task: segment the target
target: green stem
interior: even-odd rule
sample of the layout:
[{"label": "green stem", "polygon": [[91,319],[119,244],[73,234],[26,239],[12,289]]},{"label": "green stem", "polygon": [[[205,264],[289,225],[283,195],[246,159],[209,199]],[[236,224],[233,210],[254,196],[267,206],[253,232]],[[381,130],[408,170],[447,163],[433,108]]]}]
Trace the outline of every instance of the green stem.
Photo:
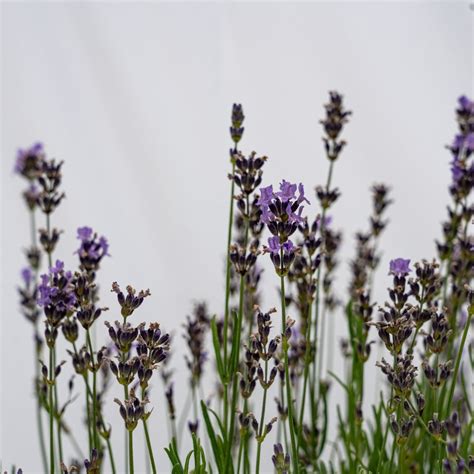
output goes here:
[{"label": "green stem", "polygon": [[[226,287],[225,302],[224,325],[224,341],[227,342],[228,322],[229,313],[230,293],[231,262],[229,256],[232,239],[233,220],[234,200],[234,193],[235,185],[234,180],[231,180],[231,187],[229,207],[228,232],[227,233],[226,260]],[[224,345],[224,362],[227,362],[227,354],[228,350],[226,342]],[[233,162],[232,167],[232,176],[235,171],[235,165]]]},{"label": "green stem", "polygon": [[110,460],[112,472],[114,474],[116,474],[116,469],[113,452],[112,447],[109,436],[108,438],[107,436],[106,442],[109,453]]},{"label": "green stem", "polygon": [[151,465],[153,474],[156,474],[157,472],[155,461],[154,457],[151,443],[148,429],[147,425],[147,421],[143,419],[143,424],[145,435],[148,452]]},{"label": "green stem", "polygon": [[243,443],[242,440],[246,435],[241,430],[239,444],[238,463],[237,474],[240,474],[241,464],[242,460],[243,448],[245,441],[245,439]]},{"label": "green stem", "polygon": [[[234,180],[231,180],[231,186],[229,207],[228,230],[227,235],[226,258],[226,281],[225,304],[224,318],[223,337],[223,343],[224,347],[223,351],[224,359],[224,364],[225,370],[227,370],[228,354],[228,328],[230,296],[231,276],[231,264],[229,256],[232,239],[234,200],[234,191],[235,185]],[[224,402],[224,426],[227,431],[229,417],[228,404]],[[227,400],[228,385],[227,381],[224,382],[224,396]],[[232,163],[232,176],[235,171],[235,163]]]},{"label": "green stem", "polygon": [[[126,474],[131,474],[130,467],[130,448],[129,446],[130,442],[128,434],[130,434],[125,426],[124,437],[124,443],[125,447],[124,451],[125,455],[125,468]],[[129,396],[128,386],[124,384],[124,400],[128,400]],[[125,317],[124,319],[124,324],[125,322]]]},{"label": "green stem", "polygon": [[49,376],[50,380],[49,389],[49,424],[50,446],[50,473],[53,474],[55,473],[54,444],[54,414],[53,391],[53,386],[54,380],[53,376],[54,374],[53,353],[53,349],[51,346],[49,349]]},{"label": "green stem", "polygon": [[[38,385],[40,377],[39,366],[36,358],[34,361],[35,367],[35,394],[37,403],[36,408],[37,423],[38,435],[40,443],[40,449],[44,473],[48,472],[48,468],[46,446],[44,436],[44,431],[41,406],[40,394],[38,389]],[[34,210],[30,210],[30,220],[31,242],[32,247],[35,248],[37,245],[36,218]],[[37,284],[37,279],[38,269],[34,271],[35,278],[35,284]],[[40,357],[41,349],[36,355]],[[37,330],[36,323],[35,325],[35,331]]]},{"label": "green stem", "polygon": [[[42,417],[41,404],[38,393],[37,398],[36,412],[37,418],[38,434],[39,436],[41,456],[43,464],[44,472],[48,472],[48,466],[47,459],[46,446],[44,436],[43,418]],[[37,379],[38,381],[38,376]]]},{"label": "green stem", "polygon": [[[286,392],[288,408],[288,419],[290,431],[290,437],[292,452],[292,458],[294,469],[294,474],[298,474],[299,472],[298,452],[296,444],[293,410],[293,405],[291,383],[289,374],[288,351],[288,341],[285,336],[286,316],[285,285],[283,271],[283,267],[282,269],[280,279],[281,298],[282,316],[282,336],[284,359]],[[280,253],[281,264],[283,265],[283,248]]]},{"label": "green stem", "polygon": [[302,438],[303,428],[303,423],[305,407],[307,387],[309,371],[309,367],[311,362],[311,345],[309,341],[310,340],[311,326],[312,313],[310,304],[309,308],[308,323],[307,325],[305,338],[306,342],[305,354],[304,375],[303,389],[302,396],[302,400],[300,408],[299,420],[298,441],[298,446],[300,446]]},{"label": "green stem", "polygon": [[466,322],[462,337],[461,342],[456,359],[455,366],[451,382],[450,390],[445,412],[446,416],[450,414],[451,406],[459,370],[463,352],[470,326],[472,317],[474,313],[474,308],[472,305],[468,311],[469,314]]},{"label": "green stem", "polygon": [[[89,402],[89,394],[87,390],[86,391],[86,410],[87,422],[88,440],[89,452],[92,452],[92,442],[91,423],[90,405]],[[87,387],[88,389],[88,384],[86,381],[86,376],[84,373],[84,379]]]},{"label": "green stem", "polygon": [[[235,424],[235,414],[237,406],[238,397],[237,382],[237,374],[234,372],[237,371],[240,351],[240,339],[239,337],[238,347],[234,350],[233,359],[231,362],[231,366],[234,373],[232,374],[233,384],[230,420],[230,427],[228,432],[227,443],[226,464],[225,462],[226,470],[230,467],[231,461],[231,450]],[[240,334],[242,325],[244,292],[245,281],[242,275],[240,279],[240,284],[239,307],[236,334]]]},{"label": "green stem", "polygon": [[[56,419],[57,429],[57,436],[59,456],[59,460],[60,462],[64,461],[63,457],[62,438],[62,432],[61,419],[58,407],[59,407],[57,387],[56,382],[53,386],[54,402],[54,406]],[[53,366],[56,367],[56,347],[53,347]]]},{"label": "green stem", "polygon": [[131,431],[128,431],[128,438],[129,458],[129,470],[130,474],[134,474],[134,466],[133,447],[133,431],[129,430]]},{"label": "green stem", "polygon": [[[259,474],[260,470],[260,462],[261,446],[263,442],[262,436],[263,434],[265,414],[266,407],[267,393],[268,388],[266,384],[264,388],[262,406],[260,419],[259,430],[259,434],[258,438],[256,468],[256,473]],[[265,359],[265,367],[264,371],[265,375],[265,384],[267,383],[268,371],[268,361],[269,360]]]},{"label": "green stem", "polygon": [[[154,456],[150,438],[147,424],[147,420],[143,419],[142,418],[147,448],[149,456],[151,466],[153,474],[156,474],[157,471]],[[145,391],[142,386],[142,390],[141,392],[142,396],[142,400],[144,399],[145,395]]]},{"label": "green stem", "polygon": [[92,343],[90,335],[90,331],[91,330],[87,329],[86,335],[90,353],[91,353],[91,360],[93,368],[92,396],[92,413],[93,425],[92,430],[93,434],[94,446],[96,449],[100,449],[97,427],[97,396],[96,392],[97,388],[96,371],[94,359],[94,355]]},{"label": "green stem", "polygon": [[[316,384],[316,389],[319,396],[319,391],[318,382],[316,379],[316,366],[318,347],[318,339],[319,333],[318,328],[319,324],[320,300],[321,285],[322,277],[321,278],[322,270],[322,264],[320,264],[317,271],[317,282],[315,304],[314,336],[314,353],[312,373],[312,380],[313,384]],[[326,212],[326,207],[323,207],[320,222],[320,235],[322,239],[323,251],[325,246],[324,239],[324,232]],[[333,172],[334,161],[331,160],[330,163],[326,185],[326,192],[328,192],[331,184]]]}]

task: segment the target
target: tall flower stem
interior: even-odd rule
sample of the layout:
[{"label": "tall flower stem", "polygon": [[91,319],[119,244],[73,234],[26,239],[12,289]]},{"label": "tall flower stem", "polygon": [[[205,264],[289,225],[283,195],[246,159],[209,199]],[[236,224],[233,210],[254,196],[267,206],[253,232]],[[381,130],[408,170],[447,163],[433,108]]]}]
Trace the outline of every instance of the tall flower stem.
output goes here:
[{"label": "tall flower stem", "polygon": [[146,441],[149,457],[152,469],[153,474],[157,473],[155,461],[152,447],[148,429],[147,422],[147,421],[143,419],[143,424]]},{"label": "tall flower stem", "polygon": [[50,473],[53,474],[55,473],[54,444],[54,412],[53,389],[53,383],[55,383],[53,376],[54,372],[53,355],[53,349],[51,346],[49,349],[49,374],[50,378],[49,389],[49,425],[50,447]]},{"label": "tall flower stem", "polygon": [[[305,343],[306,341],[305,354],[304,375],[302,398],[300,409],[298,429],[298,449],[302,440],[303,424],[306,398],[307,386],[308,382],[309,368],[311,361],[311,346],[310,342],[311,336],[312,314],[312,303],[310,302],[307,309],[307,324],[305,334]],[[308,256],[310,259],[311,257],[309,254]]]},{"label": "tall flower stem", "polygon": [[[230,295],[231,266],[229,255],[229,251],[232,241],[232,237],[234,206],[234,199],[235,185],[234,180],[231,180],[231,186],[229,206],[228,229],[227,235],[226,256],[226,285],[225,302],[224,325],[224,341],[227,342],[228,322],[229,315]],[[226,342],[224,345],[224,362],[227,362],[228,348]],[[235,163],[232,166],[232,176],[235,172]]]},{"label": "tall flower stem", "polygon": [[[92,450],[92,442],[91,421],[90,406],[89,399],[92,399],[92,393],[89,386],[87,373],[84,373],[83,376],[84,383],[86,390],[86,410],[87,422],[88,442],[89,452],[93,451]],[[74,351],[76,356],[78,355],[77,348],[75,342],[72,343]]]},{"label": "tall flower stem", "polygon": [[[40,443],[40,448],[42,460],[43,464],[44,472],[48,472],[48,466],[47,459],[46,446],[44,436],[43,418],[42,413],[38,387],[35,387],[36,389],[37,402],[36,407],[37,422],[39,439]],[[35,381],[38,381],[40,376],[39,372],[39,368],[37,363],[35,363],[36,376]]]},{"label": "tall flower stem", "polygon": [[[235,413],[237,408],[238,396],[237,372],[240,358],[240,349],[241,341],[240,337],[242,329],[243,316],[244,310],[245,278],[242,274],[240,278],[239,301],[239,305],[237,321],[237,325],[234,330],[238,337],[238,341],[231,354],[230,366],[232,370],[231,376],[233,380],[231,411],[230,416],[230,427],[228,433],[228,442],[225,466],[226,472],[230,465],[231,452],[235,423]],[[249,231],[249,217],[245,221],[245,229],[244,248],[247,247]],[[248,194],[246,197],[246,209],[248,214],[250,214],[249,201]],[[229,256],[228,257],[228,263],[230,263]]]},{"label": "tall flower stem", "polygon": [[[469,308],[468,313],[469,314],[465,325],[459,349],[457,355],[454,370],[451,381],[450,389],[445,411],[444,414],[449,417],[453,397],[460,365],[465,344],[471,323],[472,317],[474,313],[474,307],[472,304]],[[442,411],[442,406],[440,408]]]},{"label": "tall flower stem", "polygon": [[87,336],[87,341],[91,355],[91,360],[93,368],[92,396],[92,415],[93,425],[92,429],[94,444],[93,442],[95,448],[98,449],[100,448],[98,437],[97,426],[97,396],[96,392],[97,388],[96,371],[94,359],[94,355],[92,343],[90,335],[90,331],[91,330],[87,329],[86,338]]},{"label": "tall flower stem", "polygon": [[[257,442],[257,447],[256,470],[256,474],[259,474],[260,470],[260,464],[261,446],[263,442],[262,435],[263,435],[265,415],[266,406],[267,394],[268,387],[265,385],[264,389],[262,405],[260,420],[259,427],[259,434]],[[265,366],[264,370],[265,378],[266,383],[268,376],[268,360],[265,360]]]},{"label": "tall flower stem", "polygon": [[[292,396],[291,383],[289,373],[288,350],[288,341],[285,336],[286,316],[285,285],[283,267],[280,278],[281,301],[282,323],[282,337],[284,360],[286,394],[288,409],[288,419],[290,431],[290,437],[292,452],[292,456],[294,474],[298,474],[299,472],[298,452],[296,443]],[[283,248],[280,253],[280,258],[283,266]]]},{"label": "tall flower stem", "polygon": [[[133,432],[125,428],[125,432],[126,448],[125,450],[126,454],[126,461],[128,461],[128,464],[126,464],[128,474],[134,474],[134,470],[133,447]],[[124,399],[128,401],[129,393],[128,386],[124,384]],[[128,436],[126,435],[128,431]],[[125,317],[124,320],[125,322]]]},{"label": "tall flower stem", "polygon": [[[317,282],[315,304],[314,336],[314,342],[315,346],[312,373],[313,384],[316,384],[316,389],[319,393],[318,384],[316,380],[316,368],[318,348],[318,337],[320,337],[318,329],[319,325],[320,301],[321,285],[322,269],[322,265],[319,265],[317,272]],[[320,234],[323,241],[323,250],[325,245],[323,237],[324,235],[325,220],[327,208],[324,205],[320,221]],[[325,191],[329,191],[332,179],[334,162],[331,159],[330,163]]]},{"label": "tall flower stem", "polygon": [[[37,426],[40,445],[40,449],[44,472],[48,472],[47,456],[44,436],[44,432],[41,402],[38,387],[38,383],[40,376],[39,365],[37,360],[41,355],[42,350],[38,350],[36,355],[39,356],[34,360],[35,368],[35,384],[36,406]],[[35,212],[32,208],[30,211],[30,220],[31,242],[32,247],[36,249],[37,243],[36,218]],[[38,271],[36,269],[35,274],[35,283],[36,285]],[[35,323],[35,332],[37,329],[37,323]]]},{"label": "tall flower stem", "polygon": [[128,441],[129,461],[129,470],[130,474],[134,474],[134,459],[133,454],[134,456],[133,449],[133,431],[129,430],[128,435]]},{"label": "tall flower stem", "polygon": [[115,474],[116,474],[116,468],[114,458],[111,441],[110,442],[110,437],[107,437],[106,444],[107,442],[107,448],[108,448],[111,466],[112,473]]},{"label": "tall flower stem", "polygon": [[[229,316],[230,294],[231,272],[231,264],[229,256],[232,239],[232,235],[234,207],[234,199],[235,185],[234,180],[231,180],[231,186],[229,206],[229,213],[226,252],[226,280],[225,303],[223,337],[224,366],[226,371],[228,368],[228,324]],[[228,381],[224,380],[224,426],[227,430],[229,420],[228,401]],[[235,171],[235,162],[232,165],[232,176]]]},{"label": "tall flower stem", "polygon": [[[59,458],[61,462],[63,460],[62,449],[61,419],[57,416],[57,436],[58,440]],[[50,407],[51,411],[53,418],[57,412],[58,403],[57,386],[55,382],[52,386],[53,396],[53,402]],[[56,359],[56,349],[54,345],[50,352],[50,364],[53,368],[51,373],[54,373],[54,367]],[[52,237],[51,236],[51,229],[50,214],[46,212],[46,225],[48,238]],[[47,251],[48,259],[48,265],[50,269],[53,266],[52,261],[52,251]]]},{"label": "tall flower stem", "polygon": [[[232,367],[234,368],[232,388],[231,408],[230,419],[230,425],[228,433],[226,460],[225,467],[226,465],[226,473],[230,467],[232,443],[235,425],[235,413],[237,408],[238,394],[237,372],[239,356],[239,350],[236,350],[230,362]],[[239,302],[239,306],[237,322],[236,334],[240,334],[242,323],[243,314],[244,294],[245,281],[243,276],[241,276],[240,281]],[[239,345],[240,347],[240,340]]]}]

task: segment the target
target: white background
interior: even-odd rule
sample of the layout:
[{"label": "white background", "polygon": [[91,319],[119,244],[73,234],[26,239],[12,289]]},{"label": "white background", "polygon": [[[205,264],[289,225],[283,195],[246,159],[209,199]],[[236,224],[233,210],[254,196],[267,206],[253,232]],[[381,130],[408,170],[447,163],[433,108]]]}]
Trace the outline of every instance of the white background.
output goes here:
[{"label": "white background", "polygon": [[[473,47],[472,13],[467,2],[425,3],[160,3],[2,3],[2,180],[1,441],[1,456],[5,469],[15,461],[27,474],[41,472],[36,436],[32,390],[33,347],[30,326],[18,313],[16,287],[23,262],[22,250],[29,240],[27,215],[19,195],[25,184],[11,172],[17,147],[42,140],[50,156],[65,160],[63,184],[68,196],[52,219],[55,226],[65,229],[57,253],[69,267],[75,265],[75,227],[86,224],[109,237],[113,257],[104,262],[100,276],[105,304],[113,308],[104,318],[114,320],[117,306],[108,290],[112,280],[150,288],[153,295],[136,314],[137,320],[158,321],[169,330],[177,331],[173,363],[178,366],[178,406],[188,389],[182,362],[183,343],[179,329],[194,300],[205,298],[214,313],[223,310],[223,256],[225,252],[230,138],[228,132],[231,102],[243,102],[246,118],[242,149],[269,155],[264,174],[265,185],[282,180],[303,181],[311,197],[310,216],[318,212],[312,187],[325,182],[327,170],[319,122],[329,89],[341,90],[354,114],[344,133],[349,145],[336,165],[334,182],[343,192],[333,212],[335,225],[344,229],[345,238],[337,290],[343,296],[347,283],[347,263],[353,252],[353,233],[367,227],[370,184],[378,180],[391,184],[396,203],[390,210],[390,225],[383,237],[383,258],[376,285],[378,302],[384,302],[388,259],[400,256],[413,259],[434,257],[434,239],[439,236],[448,196],[450,154],[444,147],[455,131],[454,108],[457,95],[473,93],[472,73]],[[160,473],[169,469],[162,448],[167,437],[161,387],[159,383],[151,396],[155,409],[151,419],[152,436],[157,448]],[[277,305],[276,281],[267,261],[265,307]],[[115,451],[120,464],[121,427],[116,405],[109,403],[107,416],[114,420]],[[68,416],[82,442],[78,400]],[[344,321],[338,314],[335,321],[341,336],[344,332]],[[340,362],[338,345],[334,346],[333,358]],[[268,468],[270,455],[267,450],[263,464]],[[99,322],[98,339],[106,332]],[[342,400],[336,388],[333,402]]]}]

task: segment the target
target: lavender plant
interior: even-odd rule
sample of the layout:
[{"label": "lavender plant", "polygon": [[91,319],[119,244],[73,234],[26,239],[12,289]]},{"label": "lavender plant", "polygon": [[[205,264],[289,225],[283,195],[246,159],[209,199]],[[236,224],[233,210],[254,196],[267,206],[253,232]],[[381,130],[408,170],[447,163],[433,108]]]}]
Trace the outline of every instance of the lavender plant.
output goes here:
[{"label": "lavender plant", "polygon": [[[30,219],[30,239],[18,289],[21,313],[31,325],[34,342],[34,389],[42,473],[135,473],[136,458],[146,452],[145,462],[151,472],[249,474],[262,472],[262,464],[272,465],[275,473],[441,473],[474,472],[473,395],[474,343],[472,337],[473,315],[474,238],[469,232],[473,212],[472,195],[474,176],[474,102],[464,96],[459,99],[456,114],[459,131],[448,149],[452,155],[449,212],[436,245],[437,257],[413,263],[407,256],[394,256],[379,277],[382,234],[388,223],[387,213],[392,201],[390,188],[382,183],[373,185],[368,231],[356,233],[349,288],[341,289],[337,279],[342,232],[333,226],[337,219],[334,204],[342,194],[334,184],[334,168],[347,144],[341,137],[351,115],[340,93],[330,92],[322,125],[328,172],[325,184],[315,187],[317,210],[313,209],[303,186],[283,179],[278,186],[264,182],[267,157],[238,150],[244,131],[243,106],[234,103],[231,116],[230,195],[225,262],[224,306],[213,315],[205,302],[197,302],[182,326],[185,345],[180,345],[155,322],[147,324],[135,321],[151,291],[111,284],[118,303],[111,320],[96,325],[108,309],[101,304],[97,275],[109,254],[109,241],[87,226],[78,227],[77,267],[66,269],[57,248],[62,231],[52,227],[52,216],[63,200],[62,163],[48,158],[41,143],[18,152],[14,171],[26,181],[23,197]],[[158,400],[153,381],[158,370],[169,423],[169,439],[153,439],[151,402]],[[268,254],[275,273],[266,277],[271,286],[278,282],[278,308],[261,311],[262,263]],[[123,423],[124,446],[112,446],[112,420],[106,420],[104,407],[111,403],[110,387],[116,385],[124,394],[114,399]],[[335,350],[334,324],[342,318],[348,330],[340,344],[346,371],[341,375],[332,369]],[[379,370],[385,382],[373,402],[366,394],[369,370]],[[180,379],[169,357],[171,349],[178,355],[181,348],[190,377]],[[386,301],[375,301],[374,282],[379,278],[389,283]],[[82,381],[80,389],[70,378],[65,388],[61,377],[67,364]],[[336,419],[331,418],[332,392],[339,385],[345,402],[335,407]],[[83,426],[69,426],[68,415],[73,408],[82,411]],[[178,407],[174,393],[188,385],[189,401]],[[145,450],[137,449],[135,431],[143,427]],[[156,454],[163,445],[170,463],[159,465]],[[67,436],[76,452],[65,452],[63,439]],[[94,342],[101,331],[105,344],[98,349]],[[38,212],[44,217],[44,228],[36,228]],[[114,451],[123,453],[123,463],[114,457]],[[88,440],[84,447],[75,439],[79,436]],[[65,352],[58,343],[59,337],[67,343]]]}]

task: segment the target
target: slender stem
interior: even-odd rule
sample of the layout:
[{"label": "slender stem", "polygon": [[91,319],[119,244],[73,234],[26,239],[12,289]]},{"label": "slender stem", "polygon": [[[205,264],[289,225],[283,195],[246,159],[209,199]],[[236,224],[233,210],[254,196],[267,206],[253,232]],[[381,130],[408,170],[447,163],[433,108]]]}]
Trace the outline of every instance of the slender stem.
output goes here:
[{"label": "slender stem", "polygon": [[267,395],[268,388],[266,384],[268,375],[268,361],[269,360],[265,359],[264,369],[265,379],[264,377],[265,383],[261,412],[259,428],[259,434],[257,442],[257,450],[256,469],[256,473],[259,474],[260,470],[260,462],[261,446],[263,442],[262,435],[263,435],[265,415]]},{"label": "slender stem", "polygon": [[[40,398],[39,397],[39,393],[37,393],[37,401],[36,410],[37,420],[38,432],[40,444],[40,450],[43,464],[44,472],[48,472],[48,466],[47,459],[46,446],[44,436],[44,431],[42,414]],[[38,375],[35,379],[38,380]]]},{"label": "slender stem", "polygon": [[[227,362],[227,355],[228,351],[227,344],[228,320],[229,314],[230,292],[231,263],[229,258],[230,248],[232,240],[233,218],[234,202],[234,193],[235,185],[234,180],[231,180],[231,188],[229,206],[228,233],[227,231],[226,259],[226,287],[225,302],[224,325],[224,362]],[[235,171],[235,165],[233,162],[232,167],[232,176]]]},{"label": "slender stem", "polygon": [[[62,434],[62,425],[61,418],[58,407],[59,407],[57,385],[55,382],[53,386],[54,402],[55,414],[56,418],[57,430],[57,434],[59,457],[59,461],[61,462],[63,461]],[[56,347],[53,347],[53,366],[56,367]]]},{"label": "slender stem", "polygon": [[[58,402],[57,386],[54,379],[54,383],[52,386],[52,399],[51,412],[54,417],[57,412]],[[61,421],[58,415],[57,420],[57,434],[58,440],[59,456],[61,462],[62,460],[62,444],[61,425]],[[52,366],[52,370],[51,374],[54,373],[54,369],[56,358],[56,350],[54,346],[50,350],[50,366]],[[51,228],[50,215],[48,212],[46,215],[46,225],[48,238],[52,237],[51,236]],[[48,259],[48,265],[50,269],[52,266],[52,251],[47,251]],[[51,399],[51,393],[50,396]]]},{"label": "slender stem", "polygon": [[[125,455],[125,470],[126,474],[131,474],[129,461],[130,457],[129,450],[130,450],[129,443],[130,445],[129,433],[126,427],[125,426],[124,437],[124,443],[125,447],[124,451]],[[128,400],[129,396],[128,386],[124,384],[124,400]],[[125,323],[125,319],[124,317],[124,321]]]},{"label": "slender stem", "polygon": [[474,312],[474,308],[472,304],[468,311],[469,314],[466,322],[462,337],[461,342],[456,359],[454,371],[452,377],[451,383],[448,400],[447,402],[445,414],[448,415],[450,414],[451,406],[455,388],[460,365],[465,344]]},{"label": "slender stem", "polygon": [[[231,185],[229,207],[228,230],[227,234],[226,257],[226,281],[225,304],[224,318],[223,339],[224,366],[226,371],[228,367],[228,335],[229,313],[230,297],[231,275],[231,264],[229,256],[232,239],[234,204],[234,191],[235,185],[234,180],[231,180]],[[226,403],[228,396],[228,381],[224,380],[224,426],[227,431],[228,427],[229,417],[228,403]],[[235,171],[235,163],[232,163],[232,176]]]},{"label": "slender stem", "polygon": [[308,307],[308,315],[306,331],[305,338],[306,344],[305,353],[304,376],[302,398],[300,409],[299,419],[298,442],[298,447],[300,444],[302,439],[303,425],[306,398],[307,386],[308,382],[309,368],[311,361],[311,347],[310,340],[312,317],[312,312],[311,308],[312,306],[311,303]]},{"label": "slender stem", "polygon": [[[227,438],[228,442],[226,458],[226,471],[230,467],[231,459],[231,449],[235,424],[235,414],[237,406],[238,397],[237,382],[237,373],[232,374],[233,382],[232,397],[230,419],[230,426]],[[242,325],[243,312],[244,292],[245,282],[243,276],[240,277],[240,282],[239,308],[237,321],[236,334],[240,334]],[[240,341],[239,339],[238,347],[234,354],[233,360],[231,360],[231,365],[234,371],[235,372],[238,367],[240,348]]]},{"label": "slender stem", "polygon": [[[286,423],[286,419],[282,420],[283,430],[283,438],[285,449],[286,452],[290,451],[289,450],[288,438],[287,433]],[[280,395],[282,406],[283,411],[284,409],[284,398],[285,400],[284,391],[284,387],[285,383],[283,378],[280,384]]]},{"label": "slender stem", "polygon": [[148,452],[152,470],[153,474],[156,474],[157,472],[155,461],[154,457],[151,443],[148,429],[146,420],[143,420],[143,424],[145,435]]},{"label": "slender stem", "polygon": [[[37,423],[38,435],[40,443],[40,449],[44,472],[48,472],[48,468],[46,448],[44,436],[44,431],[41,406],[40,394],[38,388],[38,383],[40,376],[38,360],[35,358],[34,362],[35,366],[35,393],[37,402],[36,407]],[[31,241],[31,245],[34,249],[37,245],[36,224],[36,216],[34,210],[30,210],[30,221]],[[35,269],[35,286],[37,283],[37,277],[38,271]],[[41,351],[40,349],[36,355],[39,356]],[[35,322],[35,332],[37,329],[37,325]]]},{"label": "slender stem", "polygon": [[[296,444],[293,410],[293,405],[291,383],[289,374],[288,351],[288,341],[285,336],[286,314],[285,287],[284,277],[282,268],[280,279],[281,298],[282,316],[282,338],[284,358],[285,378],[286,392],[288,408],[288,419],[290,431],[290,437],[292,452],[292,458],[294,469],[294,474],[299,473],[299,469],[298,452]],[[283,266],[283,248],[280,255],[281,263]]]},{"label": "slender stem", "polygon": [[[92,452],[92,442],[91,423],[91,416],[90,411],[89,394],[87,389],[86,390],[86,408],[87,424],[88,440],[89,452]],[[84,379],[86,384],[86,386],[88,389],[88,384],[86,381],[86,375],[84,375]]]},{"label": "slender stem", "polygon": [[243,439],[246,435],[241,431],[239,444],[238,463],[237,474],[241,474],[240,473],[242,458],[243,448],[245,440],[242,443],[242,437]]},{"label": "slender stem", "polygon": [[116,469],[113,452],[112,447],[112,445],[109,437],[107,437],[106,442],[109,453],[109,456],[111,465],[112,473],[115,474],[116,474]]},{"label": "slender stem", "polygon": [[49,375],[50,379],[49,390],[49,425],[50,447],[50,473],[53,474],[55,473],[54,444],[54,414],[53,391],[53,386],[54,380],[53,376],[54,372],[53,355],[53,349],[51,346],[49,349]]},{"label": "slender stem", "polygon": [[94,359],[94,355],[92,343],[90,335],[90,331],[91,330],[87,329],[86,335],[90,353],[91,353],[91,360],[93,368],[92,396],[92,413],[93,425],[92,430],[93,434],[94,446],[97,450],[100,448],[98,436],[97,425],[97,396],[96,392],[97,388],[96,371]]},{"label": "slender stem", "polygon": [[[317,393],[319,394],[319,385],[316,379],[316,367],[318,347],[319,330],[318,332],[319,321],[320,303],[322,265],[320,264],[317,271],[317,276],[316,278],[317,282],[315,304],[314,336],[314,351],[312,373],[312,381],[316,386]],[[323,240],[323,250],[325,245],[324,240],[324,232],[326,212],[326,207],[323,207],[320,222],[320,235]],[[330,160],[330,164],[328,174],[325,191],[328,192],[331,184],[333,172],[334,161]]]},{"label": "slender stem", "polygon": [[[142,418],[147,448],[151,466],[153,474],[156,474],[157,471],[152,447],[150,438],[147,424],[147,420],[143,419]],[[142,398],[143,400],[145,396],[145,391],[142,386],[142,392],[141,390]]]},{"label": "slender stem", "polygon": [[232,442],[235,424],[235,412],[238,394],[238,389],[237,376],[234,376],[232,386],[232,407],[230,419],[230,425],[227,442],[225,461],[225,473],[232,472],[231,465],[231,456]]},{"label": "slender stem", "polygon": [[129,470],[130,474],[134,474],[134,466],[133,447],[133,431],[129,430],[131,431],[128,431],[128,438],[129,458]]}]

